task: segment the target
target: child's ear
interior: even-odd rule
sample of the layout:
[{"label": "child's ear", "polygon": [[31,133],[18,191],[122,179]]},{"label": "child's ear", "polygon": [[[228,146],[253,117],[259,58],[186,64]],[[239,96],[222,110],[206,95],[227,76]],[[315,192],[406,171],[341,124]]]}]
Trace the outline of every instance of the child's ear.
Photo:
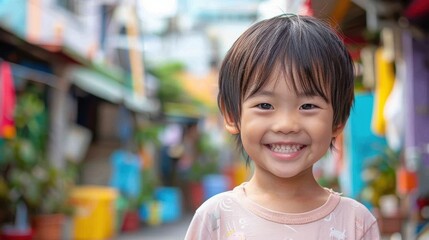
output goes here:
[{"label": "child's ear", "polygon": [[239,129],[236,125],[233,119],[233,117],[231,117],[231,115],[226,109],[222,101],[221,100],[220,106],[222,114],[224,120],[224,124],[226,129],[229,133],[234,135],[239,133]]},{"label": "child's ear", "polygon": [[229,114],[225,112],[225,114],[223,115],[225,127],[228,132],[232,134],[238,134],[239,132],[239,128],[238,128],[233,120],[233,119]]},{"label": "child's ear", "polygon": [[333,129],[333,134],[332,134],[334,138],[341,134],[345,126],[344,124],[339,124],[341,125],[334,126]]}]

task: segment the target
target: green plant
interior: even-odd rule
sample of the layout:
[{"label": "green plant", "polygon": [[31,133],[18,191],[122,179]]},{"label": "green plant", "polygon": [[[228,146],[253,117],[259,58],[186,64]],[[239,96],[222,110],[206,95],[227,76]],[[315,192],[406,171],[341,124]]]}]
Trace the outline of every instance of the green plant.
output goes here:
[{"label": "green plant", "polygon": [[145,169],[142,171],[141,180],[141,191],[136,203],[137,203],[139,207],[142,203],[148,202],[154,200],[154,194],[155,190],[160,184],[157,174],[151,169]]},{"label": "green plant", "polygon": [[396,170],[399,165],[400,161],[400,153],[393,150],[389,148],[385,148],[383,152],[371,159],[369,159],[367,164],[365,165],[363,173],[363,178],[366,184],[361,194],[361,198],[365,201],[369,202],[372,206],[377,207],[381,206],[379,201],[382,196],[389,195],[396,195]]},{"label": "green plant", "polygon": [[30,213],[35,214],[68,213],[70,213],[72,207],[68,204],[69,196],[69,190],[71,189],[72,183],[69,176],[62,171],[51,166],[45,162],[37,164],[30,170],[16,168],[11,171],[8,179],[11,193],[11,199],[14,203],[21,199],[26,203]]},{"label": "green plant", "polygon": [[184,65],[179,62],[169,62],[161,64],[149,68],[147,71],[157,78],[159,82],[159,86],[157,96],[163,106],[167,102],[181,102],[188,96],[184,93],[184,89],[177,77],[177,74],[184,70]]},{"label": "green plant", "polygon": [[15,112],[15,122],[17,134],[14,138],[4,140],[0,147],[0,184],[1,188],[0,201],[11,216],[15,210],[18,202],[24,202],[29,210],[29,214],[54,213],[67,213],[71,209],[68,205],[68,195],[72,182],[73,176],[64,170],[57,169],[48,161],[46,151],[46,146],[48,135],[48,130],[47,113],[40,93],[35,89],[29,89],[28,91],[19,96]]},{"label": "green plant", "polygon": [[204,158],[213,159],[217,159],[217,158],[219,154],[220,150],[214,142],[211,136],[206,132],[202,132],[201,134],[200,132],[199,138],[197,142],[197,150],[200,156],[203,156]]},{"label": "green plant", "polygon": [[197,142],[197,157],[191,166],[189,173],[189,180],[194,181],[201,181],[205,175],[211,174],[219,172],[219,167],[217,162],[219,153],[220,151],[209,134],[204,132],[199,135]]},{"label": "green plant", "polygon": [[189,180],[193,182],[201,182],[204,177],[205,176],[209,174],[218,173],[218,164],[214,161],[203,162],[201,159],[196,159],[198,160],[195,160],[190,169],[189,176]]},{"label": "green plant", "polygon": [[164,127],[164,125],[156,123],[148,123],[147,125],[141,126],[138,127],[135,134],[135,139],[139,146],[144,146],[149,143],[152,143],[156,145],[154,146],[160,146],[160,142],[159,135],[162,130]]}]

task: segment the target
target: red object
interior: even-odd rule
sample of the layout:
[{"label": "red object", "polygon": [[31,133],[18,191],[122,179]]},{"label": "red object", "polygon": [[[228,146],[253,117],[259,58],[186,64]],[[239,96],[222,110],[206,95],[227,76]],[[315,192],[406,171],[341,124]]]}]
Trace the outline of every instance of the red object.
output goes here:
[{"label": "red object", "polygon": [[300,14],[309,16],[313,16],[314,14],[314,10],[313,12],[311,0],[305,0],[305,1],[302,5],[300,12]]},{"label": "red object", "polygon": [[121,230],[124,232],[133,232],[139,229],[139,225],[140,221],[138,211],[127,211],[126,213],[125,211],[124,219],[123,221]]},{"label": "red object", "polygon": [[14,115],[15,103],[16,99],[11,67],[9,63],[5,62],[1,62],[0,65],[0,109],[0,137],[7,138],[12,138],[15,136]]},{"label": "red object", "polygon": [[427,196],[422,196],[418,198],[416,202],[417,204],[417,208],[418,206],[419,211],[423,209],[424,207],[429,206],[429,197]]},{"label": "red object", "polygon": [[31,230],[23,231],[24,230],[6,229],[8,230],[3,230],[1,233],[0,239],[3,240],[31,240],[33,239],[33,235]]},{"label": "red object", "polygon": [[405,11],[405,16],[409,18],[417,18],[422,17],[428,14],[429,12],[429,1],[427,0],[414,0],[407,8]]},{"label": "red object", "polygon": [[194,211],[195,210],[204,202],[204,189],[202,183],[198,182],[191,182],[190,184],[189,182],[189,187],[191,202],[191,207]]}]

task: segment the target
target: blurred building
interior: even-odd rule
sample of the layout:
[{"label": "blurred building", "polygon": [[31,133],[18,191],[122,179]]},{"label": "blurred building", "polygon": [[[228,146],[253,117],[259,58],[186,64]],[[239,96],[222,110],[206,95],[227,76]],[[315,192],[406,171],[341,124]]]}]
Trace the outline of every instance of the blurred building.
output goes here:
[{"label": "blurred building", "polygon": [[[344,193],[360,200],[372,208],[377,215],[382,232],[386,234],[401,232],[406,239],[426,239],[429,219],[427,213],[429,190],[425,183],[429,180],[429,154],[428,150],[429,136],[428,128],[424,127],[429,123],[427,111],[429,95],[429,70],[427,62],[429,55],[428,41],[429,25],[429,2],[418,0],[395,0],[383,1],[379,0],[325,1],[310,0],[313,15],[327,20],[338,27],[353,57],[356,67],[357,79],[355,105],[344,133],[344,138],[340,143],[341,149],[337,163],[340,170],[340,184]],[[411,223],[411,234],[408,227],[407,223]]]},{"label": "blurred building", "polygon": [[[83,160],[74,158],[81,158],[89,143],[114,136],[118,139],[117,120],[121,114],[119,109],[123,108],[130,114],[124,116],[156,114],[159,110],[159,104],[153,92],[153,83],[146,78],[142,54],[140,23],[136,11],[135,1],[111,1],[31,0],[14,0],[0,2],[0,43],[2,61],[10,63],[18,92],[26,91],[26,87],[30,84],[37,85],[45,94],[45,98],[50,116],[50,132],[49,153],[50,160],[58,166],[63,167],[66,160]],[[122,124],[130,123],[129,129],[133,125],[131,117]]]},{"label": "blurred building", "polygon": [[[361,193],[367,193],[371,184],[362,173],[366,173],[367,166],[389,149],[399,156],[393,160],[394,184],[390,178],[386,185],[395,187],[393,193],[401,204],[395,209],[401,209],[380,218],[395,219],[405,224],[405,219],[413,223],[414,235],[423,235],[429,221],[429,187],[426,183],[429,178],[429,109],[429,38],[429,5],[427,0],[206,0],[102,0],[96,1],[74,0],[2,0],[0,4],[0,60],[11,65],[17,93],[25,92],[30,84],[42,90],[50,117],[49,159],[58,166],[63,168],[66,160],[108,159],[113,150],[124,147],[130,140],[137,121],[150,119],[165,109],[172,123],[197,123],[202,116],[201,112],[191,104],[171,104],[162,109],[154,93],[158,81],[146,72],[147,68],[168,61],[184,62],[185,71],[178,80],[188,93],[215,108],[217,68],[226,52],[241,33],[256,21],[283,13],[307,14],[326,20],[338,29],[352,55],[356,68],[356,94],[355,105],[344,133],[337,142],[339,152],[331,157],[328,172],[338,179],[342,191],[347,195],[361,200],[370,207],[381,207],[378,202],[371,202]],[[92,179],[97,183],[105,183],[108,179]],[[99,176],[110,177],[108,172]]]}]

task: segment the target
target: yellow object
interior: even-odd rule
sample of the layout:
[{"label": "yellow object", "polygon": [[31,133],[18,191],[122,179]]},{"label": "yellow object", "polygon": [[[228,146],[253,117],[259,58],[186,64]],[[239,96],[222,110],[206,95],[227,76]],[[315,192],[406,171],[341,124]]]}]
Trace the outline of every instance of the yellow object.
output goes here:
[{"label": "yellow object", "polygon": [[155,201],[149,204],[149,213],[148,224],[152,226],[156,226],[161,224],[161,217],[162,205],[160,202],[156,201]]},{"label": "yellow object", "polygon": [[246,181],[249,179],[249,172],[247,168],[246,164],[241,161],[242,162],[238,162],[235,166],[235,170],[233,178],[233,182],[234,186],[237,186]]},{"label": "yellow object", "polygon": [[74,236],[73,239],[78,240],[83,240],[88,239],[95,240],[114,239],[116,232],[116,210],[115,203],[118,196],[117,191],[113,188],[97,186],[82,186],[74,188],[71,194],[71,201],[75,209],[73,220]]},{"label": "yellow object", "polygon": [[377,135],[384,136],[386,131],[386,121],[383,114],[386,101],[393,88],[395,77],[393,62],[386,59],[383,53],[383,48],[379,48],[376,52],[375,58],[376,64],[376,79],[374,99],[374,107],[372,121],[372,129],[373,133]]}]

